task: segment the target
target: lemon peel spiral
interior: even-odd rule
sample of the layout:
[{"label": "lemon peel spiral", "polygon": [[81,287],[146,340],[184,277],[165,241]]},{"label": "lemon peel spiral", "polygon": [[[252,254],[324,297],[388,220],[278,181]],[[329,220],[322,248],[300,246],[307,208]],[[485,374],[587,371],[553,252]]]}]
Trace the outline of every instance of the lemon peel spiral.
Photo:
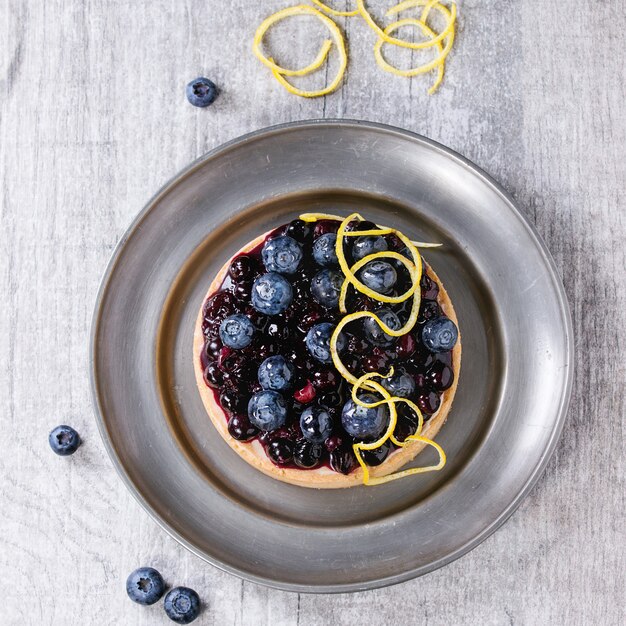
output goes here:
[{"label": "lemon peel spiral", "polygon": [[[334,92],[341,82],[347,66],[347,55],[344,38],[339,28],[334,21],[316,8],[306,5],[295,5],[281,10],[267,17],[257,29],[253,41],[253,51],[256,57],[271,70],[272,74],[285,89],[291,93],[303,97],[312,98],[322,96]],[[289,17],[297,15],[312,15],[319,19],[330,31],[332,40],[325,40],[315,60],[304,68],[296,70],[284,68],[277,64],[274,59],[265,55],[262,50],[263,38],[272,25]],[[318,90],[303,90],[292,85],[285,77],[290,76],[304,76],[318,69],[326,61],[334,40],[340,59],[338,71],[332,82],[327,86]]]},{"label": "lemon peel spiral", "polygon": [[[437,90],[443,80],[444,74],[445,61],[452,47],[455,38],[454,23],[456,15],[455,4],[451,12],[436,0],[431,0],[426,5],[420,19],[406,18],[394,22],[386,27],[383,31],[385,35],[390,35],[398,29],[406,25],[418,26],[429,39],[428,43],[434,44],[439,54],[431,61],[410,69],[403,70],[392,65],[384,58],[382,48],[385,43],[391,43],[382,38],[378,39],[374,47],[374,53],[377,64],[382,69],[395,75],[405,77],[411,77],[427,73],[434,69],[438,71],[434,82],[428,90],[429,96]],[[426,20],[430,11],[433,7],[442,13],[448,24],[439,36],[427,25]],[[424,5],[424,0],[406,0],[388,10],[387,15],[391,15],[406,9]],[[441,41],[436,39],[442,34],[448,37],[444,48]]]},{"label": "lemon peel spiral", "polygon": [[[405,398],[393,396],[381,385],[372,380],[374,377],[386,378],[393,375],[393,367],[387,376],[375,372],[366,374],[358,379],[352,390],[352,399],[361,406],[373,408],[387,403],[389,409],[389,423],[385,432],[380,438],[373,442],[366,443],[360,442],[353,444],[353,449],[358,462],[363,472],[363,484],[370,486],[387,483],[408,476],[433,471],[437,471],[443,468],[446,462],[445,452],[439,444],[421,435],[423,424],[423,415],[417,406],[411,401]],[[412,441],[420,441],[435,448],[439,455],[439,462],[435,465],[412,468],[381,477],[371,477],[369,467],[361,455],[362,450],[375,450],[388,440],[399,447],[403,447]],[[415,433],[401,442],[393,435],[397,422],[397,410],[395,405],[399,402],[404,402],[418,415],[418,425]],[[366,382],[382,395],[383,399],[377,402],[367,403],[358,398],[357,394],[360,388],[364,388]]]},{"label": "lemon peel spiral", "polygon": [[[411,42],[391,36],[387,33],[378,25],[365,5],[364,0],[357,0],[357,6],[362,16],[370,28],[385,42],[409,49],[422,49],[434,46],[448,36],[454,27],[457,13],[455,2],[451,5],[450,18],[446,27],[440,34],[429,40],[421,42]],[[434,6],[448,10],[437,0],[406,0],[388,10],[386,15],[390,15],[412,7],[426,5],[428,12],[425,11],[427,17],[430,7]],[[422,21],[425,19],[423,12]]]},{"label": "lemon peel spiral", "polygon": [[[414,284],[410,290],[399,296],[388,296],[374,291],[362,283],[355,275],[353,270],[349,267],[343,251],[343,236],[360,236],[358,231],[352,231],[358,234],[351,235],[344,230],[352,220],[364,221],[362,217],[355,213],[346,218],[341,224],[337,233],[337,237],[335,251],[338,258],[340,267],[346,279],[359,291],[379,301],[387,303],[400,303],[406,301],[416,290],[415,279],[416,275],[418,284],[422,271],[422,263],[420,254],[407,237],[394,229],[383,229],[363,231],[372,234],[394,234],[399,237],[411,253],[413,257],[414,269],[406,264]],[[354,267],[360,267],[374,258],[393,258],[405,263],[409,260],[396,252],[386,251],[369,255],[357,263]]]},{"label": "lemon peel spiral", "polygon": [[[382,51],[382,46],[386,43],[383,39],[378,39],[375,45],[374,50],[375,59],[379,67],[385,71],[401,77],[411,77],[426,73],[433,69],[437,68],[437,75],[435,81],[428,90],[429,95],[435,92],[441,83],[444,76],[444,60],[447,55],[442,45],[438,42],[437,47],[439,53],[435,60],[427,64],[406,70],[400,69],[390,64],[384,57]],[[403,26],[410,25],[419,26],[426,35],[434,36],[434,32],[425,24],[419,20],[412,18],[407,18],[394,22],[385,28],[384,33],[391,33]]]},{"label": "lemon peel spiral", "polygon": [[[349,284],[359,283],[358,290],[367,295],[374,298],[379,301],[387,303],[401,303],[409,299],[416,291],[419,287],[419,276],[416,283],[415,279],[418,274],[413,263],[400,253],[392,251],[382,251],[367,256],[359,261],[349,268],[350,276],[354,277],[354,282],[349,279],[343,283],[341,291],[339,308],[341,313],[346,313],[345,302],[347,291]],[[397,296],[387,296],[379,293],[367,287],[360,281],[356,278],[355,273],[370,261],[381,258],[387,258],[394,259],[404,264],[410,275],[413,282],[410,288],[404,293]],[[376,231],[364,231],[373,233]]]},{"label": "lemon peel spiral", "polygon": [[[382,331],[397,338],[411,331],[417,320],[421,299],[419,287],[423,269],[421,255],[412,241],[397,229],[381,227],[360,231],[345,231],[351,221],[365,221],[357,212],[343,218],[330,214],[306,213],[299,216],[304,222],[312,222],[322,219],[332,219],[341,221],[337,234],[336,252],[344,277],[340,295],[340,312],[347,313],[345,302],[348,287],[352,285],[356,290],[380,302],[403,302],[413,297],[410,314],[405,324],[398,330],[390,329],[373,311],[359,311],[344,315],[335,328],[330,339],[331,354],[334,365],[342,377],[352,385],[352,399],[359,406],[372,408],[387,404],[389,412],[389,421],[385,431],[376,441],[353,443],[353,450],[363,473],[363,484],[370,486],[390,482],[407,476],[442,469],[446,462],[446,455],[440,445],[422,435],[424,419],[419,407],[409,399],[391,395],[375,378],[390,378],[394,372],[393,366],[386,375],[376,372],[367,373],[358,378],[347,369],[341,360],[337,346],[338,338],[346,325],[363,318],[373,318]],[[411,468],[380,477],[372,477],[368,466],[362,456],[361,451],[377,449],[389,440],[398,447],[403,447],[413,441],[419,441],[434,448],[439,456],[438,464],[424,467]],[[397,260],[404,264],[411,278],[412,287],[403,294],[392,298],[371,290],[356,277],[355,272],[371,260],[385,257]],[[376,252],[368,255],[350,267],[345,257],[343,246],[344,237],[375,235],[394,234],[405,244],[413,260],[393,251]],[[416,414],[418,421],[416,432],[401,442],[393,435],[397,422],[397,403],[404,403]],[[379,394],[382,399],[367,403],[359,397],[360,391],[369,391]]]}]

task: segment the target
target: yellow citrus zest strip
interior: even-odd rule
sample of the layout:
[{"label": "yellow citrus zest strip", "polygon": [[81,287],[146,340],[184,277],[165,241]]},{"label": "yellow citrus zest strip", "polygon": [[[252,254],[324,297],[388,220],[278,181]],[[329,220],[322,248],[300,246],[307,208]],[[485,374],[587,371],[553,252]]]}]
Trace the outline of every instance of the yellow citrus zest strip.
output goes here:
[{"label": "yellow citrus zest strip", "polygon": [[360,315],[360,313],[364,313],[376,321],[380,328],[387,334],[394,337],[399,337],[410,331],[416,323],[419,311],[420,299],[417,293],[414,296],[414,300],[409,318],[404,326],[397,330],[394,330],[388,327],[375,313],[367,311],[349,314],[347,317],[351,315]]},{"label": "yellow citrus zest strip", "polygon": [[[344,218],[333,214],[319,213],[304,213],[298,217],[303,221],[309,223],[318,221],[324,219],[331,219],[340,221]],[[353,231],[344,233],[344,236],[359,236],[381,234],[390,234],[394,232],[394,229],[390,228],[381,228],[380,230],[372,231]],[[410,241],[417,248],[431,248],[440,247],[444,244],[438,243],[428,243],[426,242]]]},{"label": "yellow citrus zest strip", "polygon": [[[376,22],[365,6],[364,0],[357,0],[357,6],[361,14],[369,26],[383,41],[403,47],[413,49],[422,49],[434,46],[439,42],[446,38],[452,31],[456,18],[456,4],[453,3],[449,12],[450,18],[446,27],[440,34],[427,41],[419,42],[410,42],[393,37],[386,33]],[[402,3],[407,9],[410,6],[432,5],[439,9],[443,9],[448,12],[447,8],[438,3],[431,0],[411,0],[415,3],[407,2]],[[389,9],[388,14],[394,10]]]},{"label": "yellow citrus zest strip", "polygon": [[[374,47],[374,53],[377,64],[382,69],[395,75],[403,77],[411,77],[425,73],[437,67],[437,75],[433,84],[428,90],[429,95],[435,92],[441,83],[444,76],[444,61],[450,50],[453,40],[453,35],[451,34],[445,50],[439,42],[437,48],[439,52],[438,56],[431,62],[408,70],[403,70],[391,65],[384,57],[382,53],[382,47],[386,42],[379,38]],[[426,35],[434,36],[434,32],[425,24],[419,20],[411,18],[405,18],[391,24],[385,28],[385,33],[391,33],[402,26],[409,25],[419,26]]]},{"label": "yellow citrus zest strip", "polygon": [[[395,369],[391,367],[389,373],[385,376],[375,372],[367,374],[356,380],[353,386],[351,395],[354,402],[359,405],[368,408],[374,408],[384,404],[389,404],[391,410],[391,403],[403,402],[408,405],[418,417],[418,425],[416,432],[413,436],[420,434],[424,422],[422,413],[415,403],[406,398],[395,396],[391,397],[385,389],[376,383],[370,380],[375,377],[388,378],[392,377]],[[395,425],[390,429],[376,441],[368,444],[359,444],[361,449],[376,449],[388,439],[398,446],[403,448],[406,443],[397,440],[393,434],[395,429]],[[363,389],[380,392],[384,397],[383,400],[367,403],[360,399],[357,394],[359,389]]]},{"label": "yellow citrus zest strip", "polygon": [[333,40],[325,40],[322,45],[315,60],[309,65],[299,70],[292,70],[279,66],[272,57],[259,57],[262,62],[273,71],[277,71],[281,74],[287,76],[304,76],[309,74],[320,68],[326,60],[333,44]]},{"label": "yellow citrus zest strip", "polygon": [[323,10],[334,16],[349,17],[357,16],[360,13],[358,8],[352,11],[342,11],[336,10],[328,6],[319,0],[310,0],[315,4],[319,6]]},{"label": "yellow citrus zest strip", "polygon": [[[397,421],[397,411],[395,407],[395,400],[400,398],[393,398],[388,391],[377,382],[371,379],[375,377],[386,378],[381,374],[373,372],[360,377],[354,384],[352,391],[352,399],[359,405],[368,408],[374,408],[383,404],[388,404],[390,412],[390,418],[389,423],[385,432],[378,440],[368,443],[358,443],[353,445],[358,446],[358,450],[372,450],[379,447],[393,434]],[[383,395],[383,400],[372,403],[367,403],[361,400],[357,394],[360,389],[366,387],[372,389]],[[355,446],[356,457],[361,456],[359,455]]]},{"label": "yellow citrus zest strip", "polygon": [[256,31],[253,41],[253,52],[262,63],[272,70],[277,71],[284,75],[291,76],[304,76],[319,68],[326,59],[332,44],[332,40],[325,40],[315,60],[309,65],[302,69],[296,70],[281,67],[272,60],[264,55],[262,48],[263,40],[266,33],[273,24],[293,15],[309,14],[314,15],[320,13],[315,8],[304,5],[299,5],[281,10],[271,15],[263,21]]},{"label": "yellow citrus zest strip", "polygon": [[417,248],[433,248],[440,247],[444,244],[438,243],[431,243],[412,241],[411,243]]},{"label": "yellow citrus zest strip", "polygon": [[[419,434],[423,425],[423,415],[417,406],[413,402],[406,398],[395,396],[391,397],[387,391],[377,383],[371,381],[373,377],[388,378],[393,377],[394,368],[390,366],[390,371],[386,376],[375,372],[366,374],[357,380],[352,389],[351,395],[354,402],[358,405],[367,408],[375,408],[384,404],[392,405],[398,402],[402,402],[406,404],[415,412],[418,417],[418,427],[415,433]],[[389,438],[398,446],[402,447],[406,444],[397,440],[393,434],[395,427],[395,423],[393,428],[388,428],[388,431],[383,435],[377,441],[362,445],[361,449],[376,449],[381,445]],[[385,397],[381,400],[372,402],[365,402],[357,396],[357,392],[363,388],[379,392]]]},{"label": "yellow citrus zest strip", "polygon": [[[345,218],[323,213],[307,213],[300,216],[303,221],[312,222],[322,219],[333,219],[341,221],[337,234],[336,251],[340,266],[345,276],[340,295],[340,310],[346,314],[345,301],[348,285],[352,284],[357,290],[381,302],[383,295],[370,290],[355,277],[354,272],[373,259],[384,257],[397,259],[405,265],[412,279],[412,287],[400,297],[402,302],[413,296],[413,301],[408,320],[402,328],[395,330],[388,327],[374,312],[360,311],[345,315],[335,328],[330,340],[330,347],[333,364],[345,380],[352,384],[352,399],[358,405],[365,407],[376,407],[385,404],[389,407],[389,421],[385,433],[376,441],[367,443],[361,442],[353,444],[354,453],[363,472],[363,481],[365,485],[374,485],[386,483],[406,476],[440,469],[445,465],[446,459],[443,449],[433,441],[421,435],[423,424],[423,416],[417,405],[405,398],[393,396],[379,383],[372,379],[377,378],[387,378],[393,376],[394,370],[392,366],[386,376],[376,372],[368,373],[358,378],[348,371],[341,360],[337,347],[338,339],[344,327],[351,322],[367,317],[375,320],[383,332],[396,337],[404,335],[414,327],[419,311],[421,295],[418,289],[422,274],[422,263],[420,254],[412,242],[404,235],[395,229],[382,227],[365,231],[346,231],[348,224],[354,220],[365,221],[357,212]],[[439,461],[437,465],[425,467],[412,468],[377,478],[371,478],[369,468],[361,454],[361,450],[373,450],[384,444],[387,440],[391,440],[397,447],[403,447],[410,441],[420,441],[432,446],[438,451]],[[347,236],[359,236],[383,233],[394,234],[407,246],[415,262],[393,251],[373,253],[349,267],[343,249],[343,238]],[[393,433],[397,423],[397,410],[395,405],[399,402],[405,402],[418,417],[417,431],[403,442],[397,440]],[[382,396],[381,400],[368,403],[357,396],[360,390],[372,391]]]},{"label": "yellow citrus zest strip", "polygon": [[[400,253],[392,251],[381,251],[370,255],[360,260],[351,267],[350,271],[353,275],[362,267],[371,261],[380,258],[389,258],[397,260],[404,264],[410,275],[413,282],[411,287],[407,291],[400,295],[396,296],[387,296],[374,291],[361,283],[357,289],[366,295],[382,302],[391,303],[400,303],[409,299],[415,292],[419,286],[419,277],[415,283],[417,272],[414,264]],[[341,292],[347,295],[348,281],[344,281]],[[343,313],[348,312],[341,305],[339,310]]]},{"label": "yellow citrus zest strip", "polygon": [[329,219],[341,221],[344,218],[342,217],[331,214],[310,212],[312,213],[304,213],[299,215],[299,219],[305,222],[310,223],[325,219]]},{"label": "yellow citrus zest strip", "polygon": [[[406,439],[406,441],[421,441],[435,448],[439,455],[439,462],[435,465],[407,469],[395,473],[380,477],[370,477],[369,473],[369,469],[367,465],[363,460],[360,454],[357,456],[357,460],[363,469],[364,480],[364,484],[371,486],[383,484],[412,475],[434,471],[439,471],[445,466],[447,458],[444,451],[440,445],[434,441],[422,436],[414,435]],[[354,447],[359,444],[353,444]]]},{"label": "yellow citrus zest strip", "polygon": [[376,228],[376,229],[357,231],[353,231],[345,232],[343,236],[352,236],[356,237],[360,236],[379,235],[392,234],[395,230],[391,228]]},{"label": "yellow citrus zest strip", "polygon": [[[365,294],[379,301],[394,303],[400,303],[409,299],[415,292],[419,286],[419,277],[416,281],[417,272],[414,264],[401,254],[391,251],[385,251],[372,254],[354,264],[350,269],[353,274],[370,261],[377,258],[393,258],[403,263],[407,269],[413,282],[411,287],[405,293],[398,296],[385,296],[361,284],[358,290]],[[347,293],[350,282],[346,280],[343,283],[340,291],[339,306],[340,313],[347,313],[346,304]]]},{"label": "yellow citrus zest strip", "polygon": [[[343,35],[334,21],[315,8],[305,5],[297,5],[279,11],[265,19],[255,33],[253,44],[253,51],[257,58],[271,70],[273,75],[283,86],[286,90],[295,95],[310,98],[322,96],[332,92],[339,86],[347,66],[347,54]],[[288,82],[285,76],[303,76],[310,73],[321,66],[327,57],[332,44],[329,39],[325,41],[315,61],[305,68],[298,70],[290,70],[277,65],[272,58],[266,57],[262,51],[262,42],[265,34],[271,25],[293,15],[313,15],[322,21],[329,29],[339,52],[340,63],[336,78],[326,87],[319,90],[303,90],[295,87]]]},{"label": "yellow citrus zest strip", "polygon": [[[346,234],[345,230],[348,224],[355,219],[363,221],[362,217],[355,213],[344,219],[338,230],[335,250],[339,261],[340,267],[346,279],[359,291],[378,301],[389,303],[397,303],[402,302],[411,296],[404,294],[396,297],[383,295],[376,292],[367,287],[357,278],[352,270],[348,265],[343,252],[343,238]],[[422,266],[421,257],[419,253],[408,238],[398,231],[393,230],[394,234],[399,237],[411,252],[414,264],[414,271],[419,282],[422,272]],[[392,252],[381,252],[374,255],[368,255],[365,259],[369,260],[383,256],[390,258],[397,258],[403,262],[408,260],[398,253]],[[411,278],[415,281],[415,276],[411,269],[407,266],[411,274]],[[360,262],[356,264],[360,267],[364,264]]]},{"label": "yellow citrus zest strip", "polygon": [[[390,413],[388,426],[386,432],[376,441],[368,443],[353,443],[353,450],[363,472],[363,483],[369,486],[383,484],[408,476],[426,472],[441,470],[446,464],[446,455],[442,448],[435,442],[421,435],[423,424],[423,417],[418,407],[408,399],[392,396],[378,383],[374,382],[372,378],[377,377],[386,378],[393,375],[393,367],[387,377],[375,372],[366,374],[357,380],[353,387],[352,397],[356,404],[366,407],[375,407],[384,404],[388,404]],[[402,448],[411,441],[421,441],[435,448],[439,455],[439,461],[436,465],[423,467],[412,468],[381,477],[371,478],[369,467],[363,459],[360,452],[364,450],[373,450],[384,444],[388,439]],[[408,437],[402,442],[398,441],[393,434],[397,421],[397,412],[395,403],[401,401],[407,403],[417,415],[419,420],[418,426],[415,434]],[[365,386],[366,382],[383,396],[383,400],[372,403],[366,403],[359,399],[357,395],[358,389]]]}]

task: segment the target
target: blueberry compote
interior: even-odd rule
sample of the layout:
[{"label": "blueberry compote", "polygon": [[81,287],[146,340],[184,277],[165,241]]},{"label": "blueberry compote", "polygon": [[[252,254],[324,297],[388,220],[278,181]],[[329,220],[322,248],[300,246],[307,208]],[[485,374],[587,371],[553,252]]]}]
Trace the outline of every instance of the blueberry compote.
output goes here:
[{"label": "blueberry compote", "polygon": [[[344,278],[328,243],[336,234],[340,221],[325,219],[310,224],[297,219],[272,231],[260,245],[234,258],[220,287],[204,304],[202,328],[205,340],[200,358],[205,380],[227,417],[229,435],[242,442],[260,441],[271,461],[278,466],[304,470],[325,466],[344,475],[359,467],[351,445],[356,441],[342,426],[342,411],[350,399],[350,387],[327,357],[327,345],[323,344],[330,324],[334,327],[341,318],[336,297],[337,274]],[[432,342],[432,328],[448,328],[438,300],[439,288],[424,262],[419,319],[410,333],[395,339],[360,321],[348,323],[342,345],[342,361],[356,377],[373,370],[385,374],[393,364],[402,393],[418,405],[426,421],[438,410],[444,393],[454,382],[451,350],[432,351],[446,345],[446,341]],[[365,278],[388,295],[400,295],[411,287],[410,275],[402,264],[392,260],[366,269]],[[347,295],[348,312],[385,309],[387,317],[403,325],[408,319],[412,299],[397,305],[380,303],[350,288]],[[367,254],[386,249],[403,251],[399,241],[393,234],[382,237],[349,237],[343,250],[350,265]],[[239,350],[223,345],[225,319],[238,315],[246,316],[255,328],[250,342]],[[416,432],[418,419],[407,406],[399,403],[395,436],[400,442]],[[372,466],[382,463],[395,447],[389,440],[377,450],[362,452],[365,462]],[[367,230],[375,227],[370,222],[350,223],[349,230]],[[429,325],[430,350],[422,340],[424,328]],[[262,430],[262,425],[271,425],[273,431]],[[320,343],[311,346],[311,337]]]}]

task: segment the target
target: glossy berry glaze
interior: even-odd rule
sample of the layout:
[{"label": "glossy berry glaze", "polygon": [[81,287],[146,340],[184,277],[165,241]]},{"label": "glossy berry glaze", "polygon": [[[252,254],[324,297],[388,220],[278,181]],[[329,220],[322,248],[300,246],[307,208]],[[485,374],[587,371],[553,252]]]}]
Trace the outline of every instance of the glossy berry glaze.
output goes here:
[{"label": "glossy berry glaze", "polygon": [[[314,259],[313,246],[318,237],[337,232],[340,222],[335,220],[321,220],[313,224],[295,220],[272,231],[260,245],[235,257],[221,286],[204,304],[202,330],[205,341],[199,357],[206,385],[211,388],[228,421],[228,431],[233,438],[243,442],[260,441],[270,461],[279,467],[306,470],[326,466],[339,473],[348,474],[358,467],[352,446],[355,441],[342,427],[342,409],[350,397],[351,388],[331,363],[323,363],[313,357],[306,343],[307,332],[314,326],[324,323],[335,325],[343,318],[337,307],[327,308],[312,297],[311,280],[325,267]],[[356,377],[368,372],[386,373],[393,364],[397,378],[404,374],[412,379],[399,387],[410,392],[409,398],[418,405],[426,421],[439,409],[444,391],[450,388],[454,380],[451,351],[435,353],[429,351],[422,342],[422,331],[425,324],[444,315],[438,303],[438,285],[428,274],[428,267],[425,263],[421,283],[421,301],[418,322],[409,334],[397,338],[371,337],[362,321],[351,322],[346,328],[342,361]],[[252,283],[267,271],[263,264],[262,250],[267,241],[287,234],[302,245],[302,258],[295,273],[283,275],[291,285],[293,296],[290,306],[281,314],[269,316],[258,312],[251,304]],[[259,367],[266,358],[279,355],[294,367],[290,382],[280,391],[287,408],[285,424],[271,431],[261,431],[253,426],[248,415],[249,399],[263,389],[259,381]],[[238,350],[224,346],[220,337],[220,326],[226,317],[239,314],[247,315],[256,328],[251,344]],[[397,305],[379,303],[349,287],[347,303],[348,312],[368,310],[391,309],[403,325],[408,317],[412,299]],[[398,419],[394,435],[401,441],[416,432],[418,417],[403,403],[397,405]],[[372,466],[380,465],[396,447],[388,441],[377,450],[362,452],[365,462]],[[400,295],[412,285],[406,268],[398,262],[394,267],[398,279],[389,295]],[[385,242],[360,242],[373,253],[386,243],[387,249],[402,252],[404,245],[393,235],[385,235]],[[303,423],[310,429],[312,416],[324,416],[323,429],[314,423],[311,432],[324,432],[324,441],[312,440],[303,436],[301,420],[304,411]],[[349,265],[355,260],[351,252],[357,237],[350,237],[345,252]],[[352,223],[351,227],[360,230],[376,228],[371,222]],[[340,272],[339,268],[331,263],[331,270]]]}]

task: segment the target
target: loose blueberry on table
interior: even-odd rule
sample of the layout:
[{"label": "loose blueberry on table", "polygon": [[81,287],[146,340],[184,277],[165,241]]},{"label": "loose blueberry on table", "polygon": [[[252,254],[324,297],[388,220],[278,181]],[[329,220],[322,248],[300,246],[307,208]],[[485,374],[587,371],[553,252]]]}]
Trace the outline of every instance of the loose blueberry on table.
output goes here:
[{"label": "loose blueberry on table", "polygon": [[133,571],[128,577],[126,583],[126,590],[129,597],[132,601],[142,605],[151,605],[155,603],[162,597],[165,590],[165,584],[161,575],[156,569],[149,567],[142,567]]},{"label": "loose blueberry on table", "polygon": [[73,428],[67,425],[59,425],[52,430],[49,434],[49,445],[56,454],[62,456],[68,456],[73,454],[77,450],[81,443],[80,437],[77,431]]},{"label": "loose blueberry on table", "polygon": [[203,77],[198,77],[187,84],[186,89],[186,95],[188,100],[193,106],[200,107],[206,107],[212,104],[220,93],[214,82],[207,78]]},{"label": "loose blueberry on table", "polygon": [[[205,302],[202,315],[203,349],[199,357],[206,385],[212,389],[227,418],[229,435],[240,442],[260,441],[270,461],[280,467],[307,471],[323,466],[347,475],[359,467],[351,444],[376,440],[388,428],[389,410],[386,404],[364,408],[351,399],[351,388],[333,364],[330,339],[343,314],[339,310],[339,298],[345,277],[339,265],[336,248],[339,220],[321,219],[314,223],[297,219],[270,232],[261,244],[234,257],[220,286]],[[386,374],[392,365],[395,375],[380,382],[391,395],[412,400],[427,420],[441,407],[443,393],[454,383],[452,352],[459,334],[455,325],[442,311],[438,285],[425,263],[420,283],[421,297],[418,319],[412,331],[399,337],[388,335],[371,316],[350,322],[336,339],[336,348],[348,370],[357,378],[370,371]],[[406,292],[413,285],[409,272],[399,260],[374,258],[360,267],[356,277],[372,291],[392,297]],[[392,330],[399,330],[409,319],[411,300],[400,303],[379,302],[349,287],[346,294],[347,312],[372,311]],[[410,257],[408,250],[395,234],[345,237],[344,254],[349,266],[370,255],[393,249]],[[397,404],[398,418],[394,435],[401,442],[418,430],[418,417],[404,404]],[[397,446],[389,440],[375,450],[361,450],[363,460],[371,466],[381,465]],[[378,228],[370,222],[351,222],[347,230],[367,231]],[[380,397],[362,392],[359,399],[374,404]]]},{"label": "loose blueberry on table", "polygon": [[170,590],[165,597],[164,602],[164,609],[168,617],[177,624],[188,624],[194,621],[200,615],[200,600],[198,594],[193,590],[189,588],[180,586],[182,587],[176,587]]}]

